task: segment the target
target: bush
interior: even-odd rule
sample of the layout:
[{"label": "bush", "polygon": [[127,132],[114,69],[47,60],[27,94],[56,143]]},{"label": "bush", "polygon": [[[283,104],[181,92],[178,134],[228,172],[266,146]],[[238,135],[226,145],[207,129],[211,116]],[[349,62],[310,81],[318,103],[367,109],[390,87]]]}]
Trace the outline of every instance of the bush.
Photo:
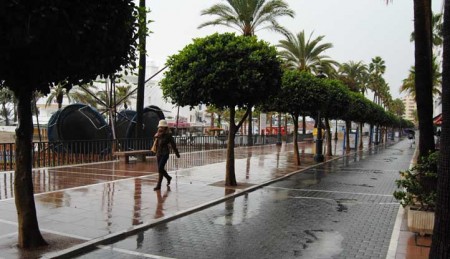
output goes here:
[{"label": "bush", "polygon": [[435,211],[437,192],[437,168],[439,152],[429,153],[428,157],[423,157],[419,162],[419,163],[409,170],[401,171],[400,174],[403,177],[399,180],[396,180],[397,187],[404,189],[399,191],[395,191],[393,195],[398,200],[403,207],[410,206],[418,207],[419,210]]}]

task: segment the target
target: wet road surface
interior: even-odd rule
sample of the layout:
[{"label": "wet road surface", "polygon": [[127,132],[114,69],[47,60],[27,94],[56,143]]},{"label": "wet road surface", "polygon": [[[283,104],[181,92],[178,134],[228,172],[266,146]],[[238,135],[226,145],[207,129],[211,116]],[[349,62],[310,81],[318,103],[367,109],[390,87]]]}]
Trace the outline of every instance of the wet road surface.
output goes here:
[{"label": "wet road surface", "polygon": [[[380,147],[336,160],[309,169],[269,185],[230,199],[216,205],[172,221],[160,223],[153,227],[112,243],[104,243],[100,248],[77,257],[80,258],[386,258],[399,205],[392,195],[399,170],[408,168],[414,151],[405,140],[387,148]],[[164,189],[155,195],[161,207],[167,206],[166,202],[175,193]],[[257,156],[250,162],[257,165],[260,161]],[[225,188],[226,194],[240,191]],[[284,157],[280,163],[286,162],[290,158]],[[265,163],[269,161],[266,156]]]}]

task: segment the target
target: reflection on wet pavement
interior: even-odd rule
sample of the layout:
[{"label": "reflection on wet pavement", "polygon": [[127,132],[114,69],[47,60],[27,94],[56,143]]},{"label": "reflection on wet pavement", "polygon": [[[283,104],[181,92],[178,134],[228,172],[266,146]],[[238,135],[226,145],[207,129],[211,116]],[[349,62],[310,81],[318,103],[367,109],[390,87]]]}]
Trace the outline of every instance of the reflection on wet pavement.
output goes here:
[{"label": "reflection on wet pavement", "polygon": [[341,234],[335,231],[330,231],[326,232],[321,230],[314,230],[310,231],[304,231],[309,234],[312,238],[308,244],[304,246],[304,249],[301,254],[303,258],[332,258],[338,255],[343,251],[342,246],[342,242],[344,238]]},{"label": "reflection on wet pavement", "polygon": [[[386,160],[384,166],[379,163],[384,159],[375,159],[375,164],[360,158],[344,162],[338,161],[310,169],[242,196],[231,198],[222,203],[171,222],[165,223],[163,228],[156,227],[140,232],[142,242],[139,249],[133,249],[136,237],[132,236],[115,243],[109,251],[99,250],[89,254],[88,258],[116,256],[118,251],[144,254],[150,257],[164,256],[174,258],[333,258],[351,258],[355,257],[384,258],[387,250],[392,224],[399,206],[392,196],[392,188],[396,187],[390,183],[398,176],[398,168],[409,165],[409,157],[393,167]],[[251,171],[249,179],[257,172]]]},{"label": "reflection on wet pavement", "polygon": [[[288,175],[314,165],[312,150],[313,144],[303,145],[302,166],[295,165],[291,145],[242,148],[236,149],[236,176],[239,184],[238,188],[224,188],[223,183],[225,176],[225,150],[219,150],[183,154],[181,159],[170,158],[168,165],[169,174],[174,177],[170,188],[165,186],[158,192],[153,191],[157,176],[156,164],[152,157],[145,162],[132,162],[128,164],[114,162],[35,170],[33,175],[39,224],[42,231],[81,239],[91,239],[118,232],[146,223],[157,222],[234,193],[239,194],[246,188]],[[291,217],[290,210],[300,209],[304,212],[318,213],[315,227],[300,226],[294,233],[299,239],[290,241],[286,245],[301,244],[309,245],[296,252],[304,255],[312,243],[322,246],[326,244],[333,248],[328,254],[339,253],[339,233],[345,230],[336,232],[334,226],[347,220],[343,214],[348,214],[350,210],[368,206],[393,203],[389,194],[391,176],[382,178],[384,170],[362,170],[353,165],[366,159],[364,152],[306,171],[253,193],[230,199],[219,205],[213,214],[186,229],[171,222],[159,224],[147,233],[142,232],[120,243],[130,243],[134,249],[150,249],[170,257],[175,244],[191,244],[198,238],[188,235],[209,225],[213,232],[210,247],[214,248],[221,244],[243,245],[244,241],[266,235],[275,230],[284,217]],[[16,220],[12,186],[13,172],[0,173],[0,218],[0,246],[4,235],[13,235],[15,228],[9,228]],[[229,228],[250,228],[256,232],[235,240],[236,235]],[[272,238],[259,245],[267,252],[272,245],[284,245]],[[285,222],[305,222],[307,215],[301,213]],[[295,207],[277,210],[273,205],[284,205],[288,203]],[[200,244],[192,252],[205,252],[204,247]],[[210,251],[227,255],[230,251]],[[177,220],[181,222],[191,221],[188,217]],[[328,219],[327,228],[321,221]],[[268,222],[262,215],[270,215]],[[355,174],[360,178],[358,182],[354,180]],[[293,199],[304,196],[309,199]],[[335,238],[326,241],[326,236]],[[340,174],[335,173],[345,167]],[[336,211],[340,205],[342,212]],[[216,237],[221,232],[223,238]],[[312,238],[311,232],[318,238]],[[373,180],[375,173],[378,178]]]}]

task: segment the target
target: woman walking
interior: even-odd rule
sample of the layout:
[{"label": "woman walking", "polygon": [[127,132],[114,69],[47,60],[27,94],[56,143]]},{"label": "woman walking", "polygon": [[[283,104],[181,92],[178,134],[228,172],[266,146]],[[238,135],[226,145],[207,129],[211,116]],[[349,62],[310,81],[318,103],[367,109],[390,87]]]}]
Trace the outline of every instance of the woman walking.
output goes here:
[{"label": "woman walking", "polygon": [[167,121],[163,120],[160,120],[158,126],[158,130],[154,137],[155,142],[154,147],[156,147],[156,153],[158,168],[159,177],[157,186],[153,189],[156,191],[161,189],[162,181],[164,177],[167,179],[167,186],[169,186],[172,178],[167,172],[164,168],[169,158],[170,151],[169,146],[170,144],[178,159],[180,157],[175,141],[168,127]]}]

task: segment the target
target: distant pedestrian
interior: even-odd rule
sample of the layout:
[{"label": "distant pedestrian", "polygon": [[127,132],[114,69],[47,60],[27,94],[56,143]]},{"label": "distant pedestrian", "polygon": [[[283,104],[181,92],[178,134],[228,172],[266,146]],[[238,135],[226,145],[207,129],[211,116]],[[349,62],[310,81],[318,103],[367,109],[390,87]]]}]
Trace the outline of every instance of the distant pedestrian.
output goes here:
[{"label": "distant pedestrian", "polygon": [[409,129],[406,131],[408,135],[407,136],[409,140],[410,144],[410,146],[411,148],[414,143],[415,145],[415,131]]},{"label": "distant pedestrian", "polygon": [[155,148],[156,146],[156,155],[157,159],[158,169],[159,176],[157,185],[153,190],[160,190],[163,178],[167,178],[167,186],[169,186],[172,178],[165,169],[165,166],[169,158],[170,151],[169,146],[170,145],[178,158],[180,157],[175,141],[171,133],[166,120],[160,120],[158,126],[158,130],[154,137],[154,141],[156,141]]}]

